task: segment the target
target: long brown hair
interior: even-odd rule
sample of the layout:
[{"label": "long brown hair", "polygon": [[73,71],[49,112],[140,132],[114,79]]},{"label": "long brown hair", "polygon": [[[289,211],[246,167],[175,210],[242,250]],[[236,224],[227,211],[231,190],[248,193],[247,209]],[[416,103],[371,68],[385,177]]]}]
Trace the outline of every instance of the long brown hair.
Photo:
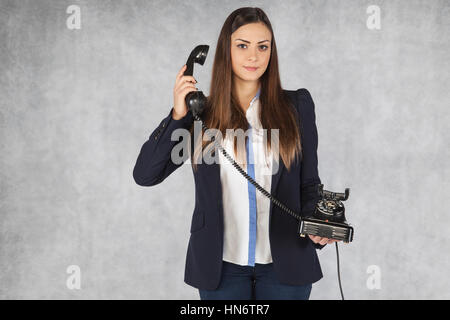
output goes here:
[{"label": "long brown hair", "polygon": [[[207,127],[219,130],[225,139],[226,129],[241,129],[245,132],[248,128],[248,123],[245,113],[239,105],[237,97],[233,89],[233,76],[231,56],[231,34],[240,27],[247,24],[261,22],[265,24],[272,34],[271,46],[271,54],[268,66],[266,70],[259,80],[261,89],[259,98],[260,106],[259,118],[263,128],[267,130],[267,148],[271,151],[271,129],[278,129],[279,147],[278,145],[279,154],[288,171],[292,163],[302,150],[297,120],[295,114],[295,109],[283,91],[280,80],[276,44],[271,24],[267,16],[261,8],[243,7],[232,12],[227,18],[222,28],[218,39],[212,71],[212,75],[210,87],[210,94],[207,98],[207,104],[202,115],[202,120]],[[213,149],[204,146],[213,146],[212,142],[203,140],[194,143],[196,150],[191,159],[192,165],[197,169],[196,163],[193,159],[199,156],[201,147],[202,154]],[[234,158],[238,157],[236,138],[234,136]],[[202,128],[200,138],[205,134]],[[191,138],[193,134],[193,128],[191,128]]]}]

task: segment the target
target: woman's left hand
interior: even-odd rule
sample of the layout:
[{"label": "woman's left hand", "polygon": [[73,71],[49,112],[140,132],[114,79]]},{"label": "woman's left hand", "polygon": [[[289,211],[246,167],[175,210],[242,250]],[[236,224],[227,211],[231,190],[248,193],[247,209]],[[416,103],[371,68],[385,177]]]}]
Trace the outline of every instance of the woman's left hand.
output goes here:
[{"label": "woman's left hand", "polygon": [[317,236],[312,235],[308,235],[309,237],[314,243],[322,245],[329,244],[331,244],[335,242],[340,242],[341,240],[330,239],[328,238]]}]

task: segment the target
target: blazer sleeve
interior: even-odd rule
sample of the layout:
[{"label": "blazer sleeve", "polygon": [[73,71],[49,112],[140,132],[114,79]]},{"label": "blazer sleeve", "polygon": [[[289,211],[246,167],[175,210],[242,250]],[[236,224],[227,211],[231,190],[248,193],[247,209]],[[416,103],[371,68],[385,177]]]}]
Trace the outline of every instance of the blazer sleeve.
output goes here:
[{"label": "blazer sleeve", "polygon": [[[301,170],[300,173],[301,206],[302,216],[308,216],[312,214],[317,203],[320,199],[317,190],[318,186],[321,182],[318,172],[318,158],[317,154],[318,142],[318,137],[315,114],[315,105],[311,96],[308,90],[303,88],[297,90],[297,95],[299,106],[301,132],[302,146]],[[313,243],[317,249],[321,249],[326,245],[322,245]]]},{"label": "blazer sleeve", "polygon": [[192,113],[188,111],[184,117],[178,120],[172,118],[173,107],[167,116],[162,120],[158,126],[152,133],[147,141],[142,146],[133,170],[133,177],[136,183],[141,186],[153,186],[159,184],[184,163],[174,164],[171,158],[171,152],[173,148],[180,141],[172,141],[171,136],[173,131],[179,128],[183,128],[189,130],[193,122],[193,118]]}]

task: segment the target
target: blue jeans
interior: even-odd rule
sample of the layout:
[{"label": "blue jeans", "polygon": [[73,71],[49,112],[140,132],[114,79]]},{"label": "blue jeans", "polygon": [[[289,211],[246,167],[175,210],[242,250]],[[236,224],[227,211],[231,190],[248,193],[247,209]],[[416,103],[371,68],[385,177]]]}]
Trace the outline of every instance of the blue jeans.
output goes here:
[{"label": "blue jeans", "polygon": [[201,300],[308,300],[312,288],[312,284],[297,286],[281,284],[277,279],[273,267],[273,263],[265,264],[257,264],[253,267],[249,266],[243,266],[223,261],[222,275],[219,287],[215,290],[207,290],[199,289],[199,293]]}]

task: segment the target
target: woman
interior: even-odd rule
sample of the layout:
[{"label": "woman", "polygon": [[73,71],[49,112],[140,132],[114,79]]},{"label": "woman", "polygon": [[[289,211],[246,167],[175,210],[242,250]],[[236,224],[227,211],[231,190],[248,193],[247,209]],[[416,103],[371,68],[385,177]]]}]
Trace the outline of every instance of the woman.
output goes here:
[{"label": "woman", "polygon": [[[185,282],[199,289],[200,299],[309,299],[312,284],[323,277],[315,249],[337,241],[318,237],[301,238],[298,234],[298,220],[283,212],[241,175],[222,154],[212,149],[213,143],[202,135],[196,141],[193,132],[193,117],[185,103],[187,93],[197,90],[195,77],[182,75],[187,66],[183,66],[177,75],[173,92],[175,105],[142,147],[133,172],[136,183],[143,186],[152,186],[161,182],[182,164],[172,162],[171,153],[177,142],[170,139],[176,129],[190,130],[192,164],[195,181],[195,206],[192,218],[191,233],[186,260]],[[310,214],[318,200],[316,188],[320,181],[317,166],[317,133],[313,100],[306,89],[282,90],[279,76],[276,45],[271,25],[262,9],[245,7],[235,10],[225,21],[218,40],[213,67],[210,94],[201,117],[206,126],[216,130],[224,139],[219,141],[225,149],[259,184],[285,205],[304,216]],[[244,149],[239,149],[237,137],[226,133],[231,129],[241,129],[249,133]],[[211,165],[197,160],[206,154],[217,158]],[[279,129],[278,142],[272,146],[274,129]],[[261,138],[265,128],[268,139]],[[276,161],[275,149],[281,160]],[[263,160],[256,166],[255,160]]]}]

